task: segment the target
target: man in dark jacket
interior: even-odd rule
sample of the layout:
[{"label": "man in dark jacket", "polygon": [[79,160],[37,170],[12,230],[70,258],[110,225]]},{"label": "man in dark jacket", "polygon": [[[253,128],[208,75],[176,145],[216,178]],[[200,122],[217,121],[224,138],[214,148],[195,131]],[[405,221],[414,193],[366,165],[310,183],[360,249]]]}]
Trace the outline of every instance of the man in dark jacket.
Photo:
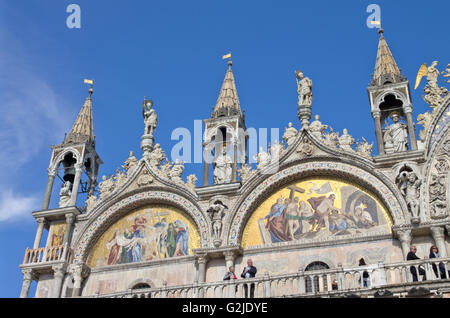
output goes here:
[{"label": "man in dark jacket", "polygon": [[[254,278],[257,272],[257,268],[253,266],[253,263],[251,259],[247,259],[247,265],[244,269],[241,275],[242,278]],[[255,284],[253,283],[251,284],[250,285],[250,295],[248,295],[248,284],[244,284],[244,288],[245,298],[254,298],[254,294]]]},{"label": "man in dark jacket", "polygon": [[[416,260],[421,259],[415,255],[416,251],[417,251],[416,246],[411,246],[410,252],[407,255],[407,260]],[[413,281],[415,282],[418,281],[417,271],[415,266],[411,266],[410,271],[413,277]],[[423,266],[419,266],[419,274],[423,276],[423,280],[421,281],[425,281],[426,279],[425,270],[421,267]]]}]

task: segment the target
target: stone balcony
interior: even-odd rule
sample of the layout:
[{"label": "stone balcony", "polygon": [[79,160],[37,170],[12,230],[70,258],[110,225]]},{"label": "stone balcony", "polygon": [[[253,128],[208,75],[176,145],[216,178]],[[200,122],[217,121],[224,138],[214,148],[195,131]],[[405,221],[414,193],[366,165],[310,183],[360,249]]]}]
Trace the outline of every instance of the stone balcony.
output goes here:
[{"label": "stone balcony", "polygon": [[[165,286],[158,288],[138,289],[108,294],[96,295],[92,297],[113,298],[244,298],[244,284],[254,284],[255,288],[254,294],[255,298],[282,297],[370,297],[409,297],[414,295],[425,297],[435,296],[440,297],[450,297],[450,281],[449,276],[450,258],[441,258],[439,259],[428,259],[389,264],[378,263],[378,264],[348,268],[339,267],[335,269],[308,271],[301,271],[294,273],[270,276],[266,273],[257,278],[249,279],[239,279],[235,281],[225,281],[209,283],[197,283],[180,286]],[[418,274],[418,281],[414,281],[411,272],[411,268],[415,267],[418,272],[419,265],[426,273],[426,281],[422,281],[423,277]],[[440,275],[439,266],[445,266],[446,277],[437,277],[433,269],[433,264],[436,265],[438,275]],[[369,275],[366,286],[361,278],[365,270]],[[415,291],[422,291],[422,294],[414,294]],[[333,280],[337,282],[337,286],[332,285]]]},{"label": "stone balcony", "polygon": [[23,262],[20,266],[21,269],[30,268],[36,271],[46,271],[51,270],[52,266],[56,264],[63,263],[70,263],[72,258],[72,252],[70,248],[67,244],[55,246],[32,249],[27,248],[24,257]]}]

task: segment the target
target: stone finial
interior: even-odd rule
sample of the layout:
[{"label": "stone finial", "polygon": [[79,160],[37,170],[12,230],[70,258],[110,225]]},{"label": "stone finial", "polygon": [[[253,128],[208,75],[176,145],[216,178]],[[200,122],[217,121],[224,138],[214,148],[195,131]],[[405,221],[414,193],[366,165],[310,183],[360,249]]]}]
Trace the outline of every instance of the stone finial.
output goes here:
[{"label": "stone finial", "polygon": [[255,172],[254,169],[252,172],[252,168],[251,165],[245,164],[244,163],[238,171],[242,183],[243,183],[247,182]]}]

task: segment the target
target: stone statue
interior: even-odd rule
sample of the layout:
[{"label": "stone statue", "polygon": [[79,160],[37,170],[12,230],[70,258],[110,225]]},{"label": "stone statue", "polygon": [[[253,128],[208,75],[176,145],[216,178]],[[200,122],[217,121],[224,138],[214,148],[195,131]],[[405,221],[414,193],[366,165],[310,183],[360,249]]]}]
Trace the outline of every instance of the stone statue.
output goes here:
[{"label": "stone statue", "polygon": [[341,150],[349,152],[353,152],[352,145],[355,144],[355,141],[352,136],[348,134],[348,130],[345,128],[344,127],[342,136],[338,138],[339,148]]},{"label": "stone statue", "polygon": [[157,168],[165,158],[165,154],[163,150],[161,149],[160,144],[156,144],[153,150],[150,152],[149,157],[149,161],[151,166]]},{"label": "stone statue", "polygon": [[118,167],[116,171],[115,181],[116,187],[119,187],[126,182],[127,178],[127,176],[125,172],[120,171],[120,170]]},{"label": "stone statue", "polygon": [[196,186],[196,181],[198,180],[195,174],[192,174],[187,177],[187,181],[186,185],[191,191],[195,192]]},{"label": "stone statue", "polygon": [[273,161],[274,158],[280,158],[281,155],[285,149],[284,150],[284,146],[277,141],[272,145],[270,147],[270,153]]},{"label": "stone statue", "polygon": [[446,201],[446,178],[445,174],[437,175],[432,173],[431,177],[429,189],[430,209],[430,214],[431,218],[436,219],[444,218],[448,216],[448,211]]},{"label": "stone statue", "polygon": [[254,160],[256,160],[257,164],[257,169],[260,170],[269,165],[271,161],[271,157],[266,151],[265,153],[262,147],[260,147],[259,152],[255,157],[254,155]]},{"label": "stone statue", "polygon": [[312,80],[307,77],[305,77],[302,71],[296,71],[296,76],[298,89],[298,104],[300,105],[304,105],[311,106],[312,104],[312,100],[313,96],[312,91]]},{"label": "stone statue", "polygon": [[439,75],[439,72],[437,68],[435,67],[438,65],[438,61],[433,61],[431,65],[427,68],[427,79],[428,83],[426,84],[432,88],[438,88],[437,80]]},{"label": "stone statue", "polygon": [[432,114],[428,111],[426,112],[418,115],[417,120],[417,124],[422,125],[424,129],[419,132],[419,137],[422,142],[426,141],[425,140],[428,129],[430,126],[432,119]]},{"label": "stone statue", "polygon": [[[427,76],[427,83],[424,89],[425,94],[423,98],[426,103],[430,105],[433,110],[440,105],[441,105],[448,93],[447,89],[443,87],[439,87],[438,82],[439,71],[436,67],[438,63],[437,61],[433,61],[429,67],[426,67],[426,64],[423,64],[419,70],[416,80],[415,89],[418,86],[423,76]],[[444,77],[450,76],[448,72]]]},{"label": "stone statue", "polygon": [[169,176],[173,182],[180,184],[184,184],[184,183],[181,177],[184,170],[184,164],[179,161],[179,159],[176,159],[175,163],[169,173]]},{"label": "stone statue", "polygon": [[144,102],[143,109],[143,114],[145,125],[145,130],[144,134],[153,136],[153,132],[156,128],[157,126],[158,118],[156,113],[154,109],[152,109],[153,103],[151,100],[147,100],[149,101]]},{"label": "stone statue", "polygon": [[373,148],[373,144],[374,143],[370,144],[362,137],[363,142],[360,142],[357,144],[356,151],[359,154],[363,157],[368,158],[370,159]]},{"label": "stone statue", "polygon": [[282,137],[286,142],[288,146],[288,147],[292,144],[293,144],[296,139],[298,132],[296,128],[295,129],[290,121],[287,128],[285,128],[285,131]]},{"label": "stone statue", "polygon": [[309,129],[312,135],[316,138],[320,140],[322,140],[323,134],[325,129],[329,128],[328,127],[327,125],[323,125],[320,121],[320,117],[319,115],[315,115],[315,120],[310,124]]},{"label": "stone statue", "polygon": [[251,165],[243,164],[242,164],[240,169],[238,171],[240,178],[242,183],[244,183],[252,176],[255,171],[252,171],[252,169]]},{"label": "stone statue", "polygon": [[97,203],[97,197],[95,195],[91,194],[92,195],[89,195],[86,201],[86,212],[89,212]]},{"label": "stone statue", "polygon": [[59,193],[60,197],[59,204],[59,208],[67,207],[70,203],[71,195],[72,194],[71,187],[72,186],[70,181],[65,181],[62,186]]},{"label": "stone statue", "polygon": [[212,222],[212,230],[214,241],[214,243],[216,247],[220,246],[221,240],[220,241],[221,236],[222,224],[222,219],[225,214],[225,210],[228,208],[220,201],[216,201],[208,208],[207,212],[210,213],[210,217]]},{"label": "stone statue", "polygon": [[137,166],[139,162],[135,156],[133,151],[130,151],[129,156],[129,158],[127,159],[122,167],[127,171],[127,175],[130,175],[136,167]]},{"label": "stone statue", "polygon": [[106,197],[112,192],[113,192],[115,185],[113,179],[113,177],[107,178],[106,175],[103,175],[102,178],[102,182],[100,182],[99,186],[100,196],[100,200],[102,200]]},{"label": "stone statue", "polygon": [[406,201],[408,209],[412,215],[412,219],[413,223],[418,223],[419,221],[420,202],[419,200],[420,196],[420,192],[421,180],[419,180],[417,176],[414,172],[410,172],[404,171],[399,175],[400,183],[399,188]]},{"label": "stone statue", "polygon": [[392,153],[402,152],[408,150],[408,138],[407,129],[406,125],[399,121],[400,115],[396,112],[392,112],[390,116],[393,122],[386,130],[384,134],[383,138],[385,145],[385,150],[387,154]]},{"label": "stone statue", "polygon": [[333,130],[330,126],[329,128],[330,132],[329,133],[325,133],[323,134],[324,138],[323,143],[329,147],[334,148],[336,148],[338,141],[339,132],[333,132]]},{"label": "stone statue", "polygon": [[214,171],[214,184],[217,184],[230,183],[232,179],[232,166],[233,162],[231,158],[227,153],[225,147],[223,147],[222,150],[222,154],[217,156],[213,163]]}]

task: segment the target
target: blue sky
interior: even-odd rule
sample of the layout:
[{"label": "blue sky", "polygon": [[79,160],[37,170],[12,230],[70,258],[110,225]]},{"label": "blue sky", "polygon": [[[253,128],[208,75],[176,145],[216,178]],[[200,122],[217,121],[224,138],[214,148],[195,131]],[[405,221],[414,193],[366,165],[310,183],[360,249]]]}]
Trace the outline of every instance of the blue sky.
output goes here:
[{"label": "blue sky", "polygon": [[[357,140],[364,136],[370,143],[376,141],[366,89],[374,69],[378,38],[377,31],[366,26],[368,4],[375,3],[381,7],[381,18],[387,41],[400,68],[412,84],[420,64],[440,60],[438,68],[442,71],[449,62],[448,19],[449,1],[439,1],[242,1],[186,1],[0,0],[0,167],[2,175],[0,181],[0,297],[15,297],[19,295],[22,276],[18,266],[22,261],[25,248],[32,246],[37,226],[30,212],[40,209],[42,202],[51,152],[49,146],[60,143],[71,127],[87,95],[88,87],[81,82],[85,78],[93,78],[95,82],[93,101],[94,125],[98,151],[104,162],[99,175],[113,173],[126,159],[131,149],[141,158],[139,144],[143,129],[141,106],[144,95],[153,98],[159,118],[156,140],[168,154],[175,143],[170,137],[174,128],[183,127],[193,130],[195,120],[208,118],[215,103],[227,67],[221,56],[231,51],[233,55],[233,68],[241,105],[245,109],[247,127],[264,128],[279,127],[281,133],[290,121],[299,129],[296,106],[297,96],[294,70],[301,69],[314,83],[313,114],[320,114],[322,122],[341,132],[345,127]],[[81,6],[81,29],[69,29],[66,25],[66,8],[71,2]],[[421,98],[422,90],[412,91],[414,119],[428,108]],[[201,181],[201,164],[187,165],[184,176],[195,172]]]}]

